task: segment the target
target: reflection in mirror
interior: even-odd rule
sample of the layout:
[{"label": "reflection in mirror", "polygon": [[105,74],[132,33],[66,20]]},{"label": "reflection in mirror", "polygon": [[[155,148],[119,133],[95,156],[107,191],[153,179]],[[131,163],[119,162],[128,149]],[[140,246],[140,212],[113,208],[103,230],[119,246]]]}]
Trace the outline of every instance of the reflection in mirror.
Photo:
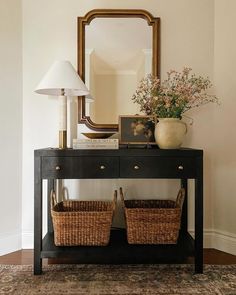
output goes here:
[{"label": "reflection in mirror", "polygon": [[92,102],[86,102],[86,116],[90,116],[93,122],[112,123],[117,123],[119,115],[131,115],[139,113],[139,108],[132,102],[131,98],[135,91],[139,82],[143,77],[152,72],[152,27],[148,25],[146,20],[139,18],[96,18],[91,21],[90,25],[85,27],[85,82],[90,91],[91,95],[94,99]]}]

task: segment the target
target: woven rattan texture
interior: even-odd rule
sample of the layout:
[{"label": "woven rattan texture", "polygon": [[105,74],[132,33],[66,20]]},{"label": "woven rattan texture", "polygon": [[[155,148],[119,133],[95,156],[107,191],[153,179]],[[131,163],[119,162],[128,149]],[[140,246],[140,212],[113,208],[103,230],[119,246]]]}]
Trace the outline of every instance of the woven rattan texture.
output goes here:
[{"label": "woven rattan texture", "polygon": [[181,223],[181,219],[182,207],[184,199],[185,194],[184,189],[180,190],[177,196],[176,201],[166,200],[124,200],[124,197],[122,189],[120,189],[120,194],[123,205],[125,216],[127,231],[127,235],[128,243],[133,244],[173,244],[177,243]]},{"label": "woven rattan texture", "polygon": [[76,246],[80,245],[87,246],[104,246],[109,243],[111,226],[112,225],[113,213],[115,209],[116,199],[115,195],[113,202],[99,201],[85,201],[71,200],[63,201],[53,205],[51,209],[51,212],[54,230],[54,241],[56,246]]}]

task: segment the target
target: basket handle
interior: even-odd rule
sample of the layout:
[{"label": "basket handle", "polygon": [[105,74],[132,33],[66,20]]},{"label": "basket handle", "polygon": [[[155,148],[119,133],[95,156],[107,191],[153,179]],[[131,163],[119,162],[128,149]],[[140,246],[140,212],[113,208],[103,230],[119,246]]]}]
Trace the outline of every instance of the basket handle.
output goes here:
[{"label": "basket handle", "polygon": [[115,211],[116,206],[117,202],[117,190],[115,190],[114,193],[114,197],[112,207],[113,207],[113,211]]},{"label": "basket handle", "polygon": [[53,210],[53,207],[57,204],[56,195],[55,191],[53,190],[52,189],[50,194],[51,204],[51,210]]},{"label": "basket handle", "polygon": [[181,188],[178,193],[176,200],[176,208],[180,208],[182,212],[182,207],[184,202],[185,194],[185,189],[183,188]]},{"label": "basket handle", "polygon": [[125,204],[123,192],[122,187],[120,187],[119,192],[120,192],[120,196],[123,209],[124,207],[125,209]]}]

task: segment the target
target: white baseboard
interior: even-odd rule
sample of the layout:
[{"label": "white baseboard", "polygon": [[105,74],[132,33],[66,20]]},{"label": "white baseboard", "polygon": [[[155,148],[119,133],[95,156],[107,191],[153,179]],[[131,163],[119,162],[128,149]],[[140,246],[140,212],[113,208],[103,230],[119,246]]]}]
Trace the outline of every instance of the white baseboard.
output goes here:
[{"label": "white baseboard", "polygon": [[[213,248],[230,254],[235,255],[236,255],[236,235],[234,234],[223,231],[216,230],[210,229],[205,229],[204,232],[204,248]],[[189,230],[190,234],[194,237],[194,232],[193,230]]]},{"label": "white baseboard", "polygon": [[223,231],[215,231],[213,236],[212,237],[212,245],[215,247],[211,247],[228,253],[229,253],[233,255],[236,255],[236,235],[234,234]]},{"label": "white baseboard", "polygon": [[21,234],[18,232],[16,233],[7,233],[0,236],[0,256],[16,251],[20,250],[22,249],[21,245],[22,246]]},{"label": "white baseboard", "polygon": [[34,233],[31,231],[26,231],[28,232],[23,232],[22,235],[22,249],[33,249],[34,247]]}]

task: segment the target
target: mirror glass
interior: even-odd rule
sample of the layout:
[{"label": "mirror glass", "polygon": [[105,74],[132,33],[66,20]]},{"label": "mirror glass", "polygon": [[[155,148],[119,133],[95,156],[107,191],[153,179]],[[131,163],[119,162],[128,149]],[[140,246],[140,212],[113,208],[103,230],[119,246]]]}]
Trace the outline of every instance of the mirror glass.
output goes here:
[{"label": "mirror glass", "polygon": [[132,115],[140,113],[139,108],[131,99],[136,89],[139,82],[143,77],[152,72],[152,26],[148,25],[147,21],[141,18],[94,18],[89,25],[85,29],[85,82],[90,91],[92,99],[86,99],[86,116],[90,116],[93,122],[102,123],[112,123],[117,124],[119,115]]}]

